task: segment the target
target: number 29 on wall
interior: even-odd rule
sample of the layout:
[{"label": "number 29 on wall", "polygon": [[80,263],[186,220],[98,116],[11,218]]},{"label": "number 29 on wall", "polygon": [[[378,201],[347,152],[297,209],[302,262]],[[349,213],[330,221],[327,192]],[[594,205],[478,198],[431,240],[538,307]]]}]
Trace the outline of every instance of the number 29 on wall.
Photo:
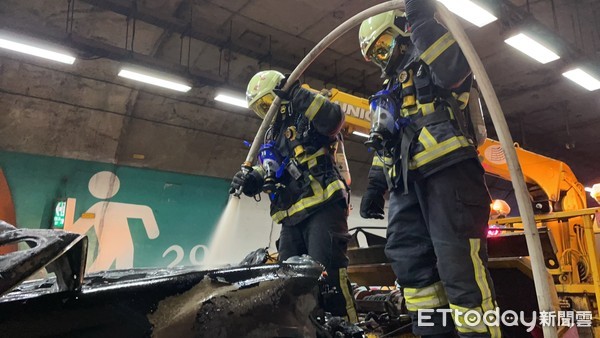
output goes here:
[{"label": "number 29 on wall", "polygon": [[[208,247],[204,245],[200,244],[195,246],[190,250],[189,255],[189,260],[192,265],[202,265],[205,257],[206,257],[208,251]],[[176,253],[175,254],[174,260],[166,266],[169,268],[180,265],[183,260],[185,256],[185,252],[183,248],[179,245],[172,245],[163,252],[162,257],[164,258],[172,252]],[[200,260],[198,258],[198,249],[202,249],[203,253]]]}]

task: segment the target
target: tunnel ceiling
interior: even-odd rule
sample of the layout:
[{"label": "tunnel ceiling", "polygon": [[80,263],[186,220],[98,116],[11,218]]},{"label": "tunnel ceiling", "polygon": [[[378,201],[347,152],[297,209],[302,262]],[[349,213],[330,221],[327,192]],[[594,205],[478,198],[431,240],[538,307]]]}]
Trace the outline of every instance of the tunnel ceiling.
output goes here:
[{"label": "tunnel ceiling", "polygon": [[[250,111],[213,101],[216,92],[227,90],[241,95],[249,78],[258,70],[272,68],[288,73],[318,41],[338,25],[361,10],[381,1],[338,0],[322,1],[294,0],[62,0],[50,1],[28,0],[3,0],[0,4],[0,27],[4,29],[70,47],[78,54],[78,61],[71,67],[0,51],[1,149],[108,162],[228,178],[236,171],[248,150],[241,141],[252,139],[260,121]],[[565,79],[561,73],[572,64],[586,60],[600,66],[600,0],[501,0],[488,2],[500,19],[480,29],[462,21],[490,76],[508,120],[513,137],[522,147],[567,162],[585,185],[600,181],[599,163],[600,91],[589,92]],[[314,88],[334,87],[365,98],[377,90],[381,82],[379,69],[364,61],[359,53],[356,28],[339,40],[310,67],[303,79]],[[139,85],[117,77],[121,64],[141,64],[192,79],[195,88],[185,95]],[[533,27],[561,45],[562,59],[545,65],[537,63],[505,44],[504,39],[523,27]],[[347,148],[352,172],[365,173],[371,158],[361,144],[362,138],[350,136]],[[488,129],[491,137],[496,137],[488,116]]]}]

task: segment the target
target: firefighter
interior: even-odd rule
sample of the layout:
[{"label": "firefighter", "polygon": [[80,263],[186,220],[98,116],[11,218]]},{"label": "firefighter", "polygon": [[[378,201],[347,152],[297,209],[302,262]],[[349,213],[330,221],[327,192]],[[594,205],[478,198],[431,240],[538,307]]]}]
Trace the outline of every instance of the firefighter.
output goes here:
[{"label": "firefighter", "polygon": [[347,185],[335,164],[336,153],[342,141],[340,133],[345,117],[340,107],[319,94],[315,94],[301,87],[297,81],[286,93],[281,90],[286,80],[283,74],[272,70],[258,72],[249,82],[246,94],[248,105],[258,116],[264,118],[276,95],[282,98],[282,105],[266,134],[265,141],[259,152],[259,160],[262,165],[237,172],[233,179],[230,193],[241,189],[246,196],[254,196],[262,192],[268,193],[271,201],[270,213],[274,222],[282,224],[278,248],[280,262],[294,256],[307,254],[324,265],[326,273],[322,301],[323,309],[335,316],[345,317],[354,324],[357,319],[347,273],[348,259],[346,254],[349,238],[347,219],[349,210]]},{"label": "firefighter", "polygon": [[385,79],[383,90],[370,97],[372,126],[367,145],[377,152],[369,174],[369,187],[361,202],[361,215],[366,218],[381,218],[383,214],[383,193],[390,191],[386,254],[391,263],[413,320],[413,333],[425,337],[453,337],[457,332],[460,337],[500,337],[500,329],[472,319],[496,308],[494,289],[487,266],[486,232],[491,200],[484,181],[484,170],[479,161],[472,129],[466,117],[472,78],[469,65],[452,35],[434,19],[435,6],[433,0],[405,0],[406,12],[392,11],[372,17],[362,23],[359,32],[360,47],[364,57],[381,68]]}]

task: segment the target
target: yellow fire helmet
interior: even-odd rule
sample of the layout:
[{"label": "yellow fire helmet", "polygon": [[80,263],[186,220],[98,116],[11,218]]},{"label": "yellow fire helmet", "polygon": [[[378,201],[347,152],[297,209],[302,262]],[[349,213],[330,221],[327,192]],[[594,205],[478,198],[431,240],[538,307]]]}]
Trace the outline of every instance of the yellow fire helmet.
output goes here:
[{"label": "yellow fire helmet", "polygon": [[262,71],[254,75],[249,82],[246,91],[246,98],[249,108],[253,110],[257,115],[264,119],[271,105],[275,98],[275,95],[273,91],[280,82],[280,81],[284,79],[284,75],[278,71],[272,70],[265,70],[267,71]]},{"label": "yellow fire helmet", "polygon": [[410,37],[410,32],[407,28],[407,20],[404,12],[397,10],[382,13],[372,17],[362,22],[359,31],[359,41],[362,54],[365,60],[373,62],[385,70],[392,58],[397,36]]}]

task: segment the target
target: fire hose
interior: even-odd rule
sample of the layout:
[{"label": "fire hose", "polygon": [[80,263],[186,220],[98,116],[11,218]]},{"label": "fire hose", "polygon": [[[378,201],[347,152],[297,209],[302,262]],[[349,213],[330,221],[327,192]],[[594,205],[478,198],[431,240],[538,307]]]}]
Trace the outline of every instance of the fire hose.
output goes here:
[{"label": "fire hose", "polygon": [[[504,151],[524,228],[525,235],[531,262],[538,305],[540,311],[552,311],[552,295],[543,256],[542,249],[527,188],[505,117],[498,99],[488,76],[481,61],[458,19],[453,15],[441,4],[437,2],[437,10],[440,17],[461,48],[479,85],[501,144]],[[357,14],[346,21],[332,31],[326,36],[307,54],[290,75],[283,88],[285,92],[304,72],[315,59],[338,38],[363,21],[371,17],[384,12],[397,9],[404,10],[405,6],[403,0],[393,0],[369,8]],[[261,124],[252,144],[245,161],[242,165],[242,170],[248,170],[256,157],[267,130],[279,109],[281,101],[277,96]],[[549,326],[543,326],[544,337],[549,338],[557,337],[556,328]]]}]

